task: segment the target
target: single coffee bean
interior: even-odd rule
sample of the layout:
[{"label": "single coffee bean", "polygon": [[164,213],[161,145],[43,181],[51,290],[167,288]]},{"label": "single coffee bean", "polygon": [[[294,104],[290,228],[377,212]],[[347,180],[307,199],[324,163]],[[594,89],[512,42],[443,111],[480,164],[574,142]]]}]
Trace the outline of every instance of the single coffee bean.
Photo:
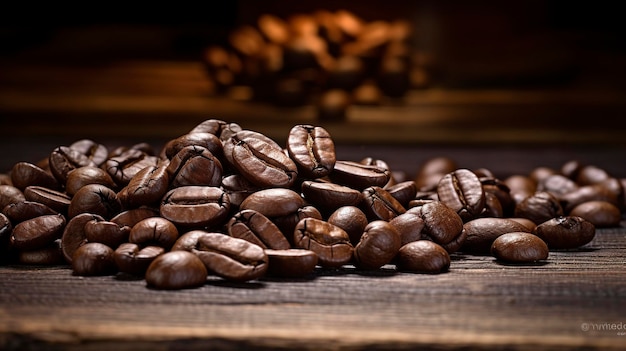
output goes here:
[{"label": "single coffee bean", "polygon": [[109,157],[103,166],[112,179],[121,187],[126,186],[135,175],[144,168],[150,166],[158,165],[158,158],[154,156],[151,156],[140,150],[131,148],[123,152],[119,156]]},{"label": "single coffee bean", "polygon": [[282,149],[282,147],[274,140],[261,133],[249,130],[242,129],[237,124],[224,130],[222,137],[224,159],[226,160],[228,165],[234,166],[233,152],[236,146],[245,140],[260,140],[264,143],[268,144],[270,149]]},{"label": "single coffee bean", "polygon": [[67,214],[71,203],[71,198],[66,194],[62,192],[38,186],[28,186],[24,191],[24,196],[25,200],[42,203],[58,213]]},{"label": "single coffee bean", "polygon": [[61,238],[61,247],[66,261],[71,264],[74,253],[80,247],[88,242],[84,228],[86,223],[92,220],[104,221],[103,217],[96,214],[83,213],[71,218],[67,223],[63,231]]},{"label": "single coffee bean", "polygon": [[175,155],[171,159],[167,168],[171,187],[176,187],[194,185],[219,186],[221,183],[222,174],[223,170],[221,162],[207,149],[203,147],[195,145],[191,145],[183,148]]},{"label": "single coffee bean", "polygon": [[30,201],[20,201],[22,202],[13,203],[6,206],[2,211],[11,221],[15,225],[26,220],[45,215],[54,215],[58,213],[46,205],[41,203]]},{"label": "single coffee bean", "polygon": [[169,251],[179,237],[179,232],[173,222],[161,217],[152,217],[143,220],[134,225],[130,231],[129,236],[129,242],[143,245],[144,246],[159,246]]},{"label": "single coffee bean", "polygon": [[404,208],[408,208],[409,202],[414,199],[417,193],[417,187],[415,181],[405,181],[389,186],[385,186],[384,189],[400,203]]},{"label": "single coffee bean", "polygon": [[85,236],[88,242],[98,242],[106,245],[114,249],[123,243],[127,242],[129,238],[131,227],[125,226],[120,226],[116,223],[109,221],[105,221],[94,219],[85,223],[84,228]]},{"label": "single coffee bean", "polygon": [[569,178],[575,181],[580,171],[585,165],[581,161],[577,160],[570,160],[562,165],[560,171],[560,173]]},{"label": "single coffee bean", "polygon": [[25,195],[20,189],[11,185],[0,185],[0,208],[4,208],[8,205],[14,203],[21,202],[26,200]]},{"label": "single coffee bean", "polygon": [[592,165],[586,165],[581,167],[576,176],[575,181],[578,184],[582,186],[600,183],[612,177],[607,173],[607,171],[596,166]]},{"label": "single coffee bean", "polygon": [[203,230],[192,230],[187,232],[186,232],[178,238],[172,247],[170,251],[182,250],[191,252],[193,249],[197,249],[198,243],[198,239],[203,235],[210,232]]},{"label": "single coffee bean", "polygon": [[423,221],[422,235],[422,239],[429,239],[445,248],[450,253],[457,251],[464,242],[463,222],[459,214],[440,201],[433,201],[420,206],[411,208],[409,211],[414,213],[421,217]]},{"label": "single coffee bean", "polygon": [[396,230],[399,234],[401,239],[401,246],[413,241],[421,240],[423,235],[422,233],[424,226],[424,220],[420,212],[410,209],[408,211],[390,220],[389,222]]},{"label": "single coffee bean", "polygon": [[72,197],[67,213],[69,218],[75,217],[77,215],[83,213],[88,213],[97,214],[107,219],[109,219],[121,212],[122,208],[121,203],[116,194],[112,189],[100,184],[88,184],[79,189],[76,194]]},{"label": "single coffee bean", "polygon": [[470,220],[480,215],[484,208],[485,204],[485,194],[481,183],[478,177],[471,171],[467,169],[460,169],[447,174],[441,179],[437,186],[437,193],[440,201],[459,214],[464,221]]},{"label": "single coffee bean", "polygon": [[495,239],[491,247],[491,254],[497,259],[504,262],[517,263],[530,263],[547,259],[549,252],[547,244],[540,238],[533,234],[525,232],[510,232],[502,235]]},{"label": "single coffee bean", "polygon": [[158,210],[153,208],[147,207],[141,207],[137,208],[124,211],[113,217],[110,221],[117,224],[119,227],[127,226],[131,228],[137,223],[146,218],[155,217],[159,216]]},{"label": "single coffee bean", "polygon": [[117,185],[106,171],[100,168],[91,166],[77,168],[69,172],[67,176],[67,180],[65,186],[65,191],[68,195],[72,196],[82,187],[89,184],[100,184],[108,187],[112,189],[116,189]]},{"label": "single coffee bean", "polygon": [[540,166],[533,169],[529,174],[529,178],[533,180],[538,186],[542,183],[548,178],[559,173],[558,171],[552,168],[544,166]]},{"label": "single coffee bean", "polygon": [[251,242],[265,249],[271,249],[284,250],[290,248],[290,244],[277,226],[269,219],[259,212],[254,210],[242,210],[233,215],[226,226],[228,234],[233,237],[243,239]]},{"label": "single coffee bean", "polygon": [[522,201],[531,196],[537,191],[537,185],[534,180],[527,176],[519,175],[511,175],[503,181],[510,190],[510,193],[514,200],[517,205]]},{"label": "single coffee bean", "polygon": [[325,212],[329,213],[343,206],[357,206],[362,202],[364,197],[363,193],[355,189],[326,181],[320,180],[306,180],[301,185],[301,191],[305,199],[309,202]]},{"label": "single coffee bean", "polygon": [[72,259],[73,275],[86,276],[111,275],[116,273],[117,269],[113,257],[114,251],[109,247],[100,243],[86,243],[78,248],[74,253]]},{"label": "single coffee bean", "polygon": [[552,194],[558,198],[563,195],[574,191],[578,189],[579,185],[571,179],[561,174],[554,174],[547,177],[540,182],[537,186],[537,191],[543,191],[548,192]]},{"label": "single coffee bean", "polygon": [[154,259],[146,271],[145,278],[148,286],[156,289],[173,290],[196,288],[205,284],[208,274],[207,270],[203,262],[195,255],[186,251],[171,251],[163,254]]},{"label": "single coffee bean", "polygon": [[512,195],[507,185],[502,181],[496,178],[488,179],[483,178],[481,181],[486,198],[486,210],[489,211],[491,207],[496,207],[493,197],[497,198],[497,202],[502,210],[502,214],[501,217],[509,217],[513,216],[516,204],[515,200]]},{"label": "single coffee bean", "polygon": [[390,262],[397,254],[401,246],[401,240],[400,235],[394,227],[386,221],[376,220],[371,222],[366,226],[359,242],[354,248],[354,254],[355,264],[358,268],[368,270],[377,269]]},{"label": "single coffee bean", "polygon": [[516,207],[514,213],[515,217],[527,218],[531,220],[536,224],[540,224],[548,220],[564,214],[564,212],[557,198],[549,192],[537,192],[536,193],[520,202]]},{"label": "single coffee bean", "polygon": [[460,250],[466,253],[478,255],[482,255],[489,254],[492,243],[498,237],[503,234],[513,232],[529,232],[526,226],[510,219],[506,218],[477,218],[464,224],[463,227],[467,237]]},{"label": "single coffee bean", "polygon": [[29,186],[41,186],[47,188],[58,190],[60,188],[57,179],[50,173],[34,164],[27,162],[18,162],[11,168],[11,177],[12,185],[22,190]]},{"label": "single coffee bean", "polygon": [[617,227],[620,225],[621,217],[621,212],[619,208],[610,202],[604,201],[588,201],[580,204],[573,208],[569,213],[570,216],[575,216],[583,218],[591,223],[596,227]]},{"label": "single coffee bean", "polygon": [[171,159],[182,149],[189,146],[199,146],[208,150],[214,155],[218,157],[223,154],[223,149],[222,142],[217,135],[212,133],[200,132],[201,133],[193,132],[181,136],[168,142],[164,147],[164,153],[167,159]]},{"label": "single coffee bean", "polygon": [[501,217],[499,218],[505,217],[504,210],[502,205],[497,197],[492,193],[485,191],[485,206],[480,216],[489,217]]},{"label": "single coffee bean", "polygon": [[170,183],[170,177],[167,170],[169,164],[166,160],[156,165],[147,166],[132,177],[129,182],[118,194],[118,198],[125,208],[136,208],[142,206],[148,206],[158,204],[169,189]]},{"label": "single coffee bean", "polygon": [[109,155],[109,152],[106,146],[89,139],[82,139],[76,141],[68,146],[72,149],[78,151],[84,155],[94,163],[96,167],[100,167],[107,159]]},{"label": "single coffee bean", "polygon": [[282,216],[276,217],[272,217],[271,219],[275,225],[279,228],[288,241],[293,247],[293,233],[296,226],[299,221],[305,218],[313,218],[321,220],[323,219],[323,216],[317,208],[310,206],[303,206],[293,213]]},{"label": "single coffee bean", "polygon": [[21,250],[32,250],[41,248],[48,245],[61,237],[66,224],[65,216],[59,214],[54,215],[46,215],[27,220],[16,225],[13,230],[10,240],[10,245],[15,248]]},{"label": "single coffee bean", "polygon": [[305,201],[299,194],[292,190],[284,188],[272,188],[261,190],[249,195],[240,205],[240,210],[251,209],[261,213],[269,218],[284,216],[292,214],[305,205]]},{"label": "single coffee bean", "polygon": [[39,249],[31,250],[20,250],[18,253],[18,257],[17,259],[20,264],[31,265],[43,265],[47,266],[54,265],[59,265],[65,263],[65,260],[62,253],[59,240],[55,240],[55,241],[46,246]]},{"label": "single coffee bean", "polygon": [[265,275],[268,268],[268,258],[263,249],[259,246],[248,241],[222,234],[212,233],[208,233],[198,238],[198,248],[191,251],[197,255],[206,266],[208,271],[213,273],[227,280],[236,281],[247,281],[257,279]]},{"label": "single coffee bean", "polygon": [[234,208],[239,208],[244,199],[248,197],[251,194],[261,189],[261,188],[253,184],[240,174],[232,174],[222,178],[221,182],[221,186],[224,190],[229,196],[231,204]]},{"label": "single coffee bean", "polygon": [[364,211],[370,220],[381,220],[388,221],[397,216],[407,211],[406,210],[399,201],[394,198],[391,194],[382,188],[377,186],[371,186],[362,191],[364,200],[363,205]]},{"label": "single coffee bean", "polygon": [[353,188],[361,191],[366,188],[372,186],[376,186],[383,187],[388,183],[391,175],[389,170],[378,166],[366,165],[357,162],[338,160],[335,164],[333,171],[329,174],[329,178],[335,183]]},{"label": "single coffee bean", "polygon": [[419,240],[405,244],[399,249],[397,257],[397,268],[402,271],[420,273],[436,274],[448,271],[451,261],[448,252],[439,245],[429,240]]},{"label": "single coffee bean", "polygon": [[318,256],[320,265],[329,268],[336,268],[348,263],[352,258],[353,252],[353,248],[348,235],[343,229],[324,221],[311,218],[307,218],[300,221],[294,230],[294,242],[296,247],[310,250],[315,252]]},{"label": "single coffee bean", "polygon": [[335,149],[333,141],[329,133],[323,128],[310,125],[296,125],[290,130],[287,142],[287,149],[290,157],[296,164],[300,176],[307,178],[319,178],[327,176],[332,170],[336,161]]},{"label": "single coffee bean", "polygon": [[90,158],[76,149],[65,146],[59,146],[52,151],[49,157],[49,161],[50,171],[60,184],[66,184],[68,173],[74,169],[86,166],[97,166]]},{"label": "single coffee bean", "polygon": [[134,243],[123,243],[117,247],[113,254],[113,257],[118,271],[139,276],[144,276],[150,264],[159,256],[166,252],[164,248],[156,246],[148,246],[142,247]]},{"label": "single coffee bean", "polygon": [[455,161],[447,157],[435,157],[425,160],[420,166],[415,177],[415,181],[416,185],[419,190],[435,190],[437,185],[443,176],[455,171],[458,167]]},{"label": "single coffee bean", "polygon": [[266,249],[265,252],[268,257],[268,275],[275,277],[296,278],[301,278],[313,273],[318,261],[317,255],[313,251],[301,249],[286,249],[282,250]]},{"label": "single coffee bean", "polygon": [[185,227],[207,227],[220,225],[226,220],[230,209],[230,203],[228,195],[221,189],[217,187],[201,186],[186,186],[170,190],[164,197],[161,203],[160,210],[161,216],[177,225]]},{"label": "single coffee bean", "polygon": [[595,226],[590,222],[580,217],[572,216],[559,216],[538,225],[533,232],[535,234],[545,241],[550,249],[572,249],[580,247],[590,242],[595,236]]},{"label": "single coffee bean", "polygon": [[359,208],[355,206],[343,206],[334,211],[328,218],[328,223],[332,224],[344,230],[348,235],[353,246],[359,242],[364,232],[365,228],[368,224],[368,220],[364,212]]}]

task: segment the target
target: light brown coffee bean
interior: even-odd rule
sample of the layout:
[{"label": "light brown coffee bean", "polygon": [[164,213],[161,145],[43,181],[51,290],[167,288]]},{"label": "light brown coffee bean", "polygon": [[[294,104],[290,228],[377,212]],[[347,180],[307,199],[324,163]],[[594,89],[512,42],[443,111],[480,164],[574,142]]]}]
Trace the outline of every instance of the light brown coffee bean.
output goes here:
[{"label": "light brown coffee bean", "polygon": [[207,270],[203,262],[195,254],[185,251],[171,251],[158,256],[152,262],[146,271],[145,278],[148,286],[156,289],[169,290],[175,290],[195,288],[205,285],[208,274]]},{"label": "light brown coffee bean", "polygon": [[402,271],[420,273],[436,274],[448,271],[451,261],[448,252],[439,245],[429,240],[417,240],[404,245],[399,249],[397,259],[397,268]]}]

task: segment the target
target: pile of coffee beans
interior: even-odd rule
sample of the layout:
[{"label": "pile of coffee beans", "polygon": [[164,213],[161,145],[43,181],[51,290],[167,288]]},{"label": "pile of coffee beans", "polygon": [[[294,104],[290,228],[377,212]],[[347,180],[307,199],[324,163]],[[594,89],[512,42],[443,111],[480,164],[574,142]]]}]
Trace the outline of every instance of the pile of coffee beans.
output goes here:
[{"label": "pile of coffee beans", "polygon": [[284,146],[264,135],[218,119],[208,119],[157,150],[145,143],[111,149],[88,138],[54,148],[46,159],[33,163],[20,161],[0,177],[0,257],[5,264],[70,265],[75,276],[127,274],[144,278],[149,286],[160,289],[180,289],[202,286],[210,276],[234,282],[244,282],[265,277],[302,278],[314,276],[317,269],[337,269],[349,264],[361,270],[376,270],[388,264],[399,271],[432,274],[448,271],[452,254],[492,255],[501,262],[528,264],[547,261],[550,250],[576,249],[592,241],[597,227],[619,226],[626,204],[624,196],[625,179],[617,179],[598,167],[574,161],[565,163],[560,170],[539,167],[526,174],[499,179],[486,169],[459,169],[454,161],[443,156],[425,161],[413,178],[393,170],[381,159],[337,160],[333,138],[322,126],[295,125],[288,133]]},{"label": "pile of coffee beans", "polygon": [[403,97],[410,88],[423,88],[429,85],[433,59],[426,53],[414,48],[411,24],[405,20],[388,21],[384,20],[366,21],[350,11],[344,10],[331,11],[322,10],[309,14],[294,14],[285,19],[271,14],[262,14],[255,25],[242,25],[231,32],[226,44],[212,45],[205,50],[202,60],[217,92],[238,100],[256,100],[283,106],[299,106],[307,104],[317,106],[320,119],[339,119],[345,117],[346,108],[351,104],[374,105]]}]

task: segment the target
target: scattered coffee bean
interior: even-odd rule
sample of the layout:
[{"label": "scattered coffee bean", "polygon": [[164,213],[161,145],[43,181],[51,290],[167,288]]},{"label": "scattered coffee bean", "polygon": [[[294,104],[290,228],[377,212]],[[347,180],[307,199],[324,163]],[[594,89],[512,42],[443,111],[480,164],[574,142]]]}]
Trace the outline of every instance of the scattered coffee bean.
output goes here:
[{"label": "scattered coffee bean", "polygon": [[74,275],[85,276],[108,275],[114,274],[117,270],[113,257],[114,251],[109,247],[100,243],[86,243],[78,248],[74,253],[72,259],[72,267]]},{"label": "scattered coffee bean", "polygon": [[149,287],[166,290],[175,290],[192,288],[196,288],[205,284],[208,274],[207,270],[203,262],[195,255],[186,251],[171,251],[158,256],[152,262],[149,266],[145,274],[145,279]]},{"label": "scattered coffee bean", "polygon": [[397,267],[402,271],[407,271],[419,273],[428,273],[433,274],[445,272],[449,269],[451,263],[451,259],[447,251],[437,244],[428,240],[418,240],[406,244],[399,249],[397,259]]},{"label": "scattered coffee bean", "polygon": [[499,260],[512,263],[530,263],[547,259],[549,252],[547,244],[537,236],[533,234],[524,232],[513,232],[504,234],[495,239],[491,247],[491,254]]}]

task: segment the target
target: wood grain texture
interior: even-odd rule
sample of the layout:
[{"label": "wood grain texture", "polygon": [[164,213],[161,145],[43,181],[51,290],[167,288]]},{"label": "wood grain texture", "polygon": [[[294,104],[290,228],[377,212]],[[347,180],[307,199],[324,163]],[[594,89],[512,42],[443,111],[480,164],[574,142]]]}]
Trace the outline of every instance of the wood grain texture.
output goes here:
[{"label": "wood grain texture", "polygon": [[266,279],[240,284],[229,283],[210,276],[206,285],[197,289],[177,291],[160,291],[147,288],[145,281],[118,276],[92,277],[87,278],[72,276],[69,267],[0,267],[0,349],[118,350],[235,349],[373,350],[412,349],[441,350],[619,350],[625,345],[626,301],[626,222],[620,228],[599,230],[594,240],[579,250],[551,252],[547,263],[540,265],[503,265],[488,257],[455,254],[449,273],[437,275],[398,273],[391,264],[375,271],[360,271],[349,265],[337,270],[317,270],[312,276],[300,280]]}]

